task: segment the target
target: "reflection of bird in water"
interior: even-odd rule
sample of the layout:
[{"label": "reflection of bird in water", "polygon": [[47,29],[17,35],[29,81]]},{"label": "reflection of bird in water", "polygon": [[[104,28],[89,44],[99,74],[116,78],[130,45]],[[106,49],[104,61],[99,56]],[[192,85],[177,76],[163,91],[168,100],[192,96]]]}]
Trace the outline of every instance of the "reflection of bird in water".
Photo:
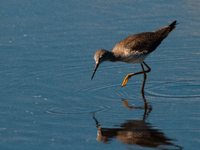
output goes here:
[{"label": "reflection of bird in water", "polygon": [[[120,61],[128,63],[140,63],[142,68],[142,72],[132,73],[127,75],[122,84],[122,87],[125,86],[129,78],[132,76],[140,74],[144,74],[144,81],[142,87],[142,92],[144,89],[144,87],[146,79],[146,73],[150,72],[151,70],[150,68],[144,61],[145,58],[158,47],[162,40],[166,38],[171,31],[175,29],[177,24],[175,20],[174,22],[167,26],[152,32],[146,32],[133,35],[130,36],[121,41],[116,45],[112,51],[109,51],[102,49],[99,50],[95,53],[94,58],[96,62],[96,65],[92,76],[91,79],[93,78],[96,71],[98,67],[102,62],[107,61],[111,61],[113,62]],[[144,71],[143,63],[147,68],[149,70]]]},{"label": "reflection of bird in water", "polygon": [[129,145],[137,145],[142,147],[157,148],[159,149],[160,148],[164,146],[176,147],[180,149],[182,149],[183,148],[179,146],[172,143],[173,139],[167,138],[164,133],[157,129],[149,123],[146,122],[142,120],[129,120],[122,124],[121,124],[119,128],[113,127],[115,128],[103,128],[99,127],[98,130],[98,135],[97,140],[100,141],[104,143],[106,143],[111,140],[111,139],[116,137],[122,142]]},{"label": "reflection of bird in water", "polygon": [[143,147],[155,148],[162,149],[166,149],[166,147],[168,147],[181,149],[183,148],[179,146],[172,143],[173,139],[166,137],[164,133],[156,128],[156,127],[145,121],[147,118],[152,109],[152,105],[147,105],[146,100],[144,95],[143,94],[144,103],[144,107],[137,107],[129,106],[128,102],[126,100],[122,99],[123,102],[125,106],[129,109],[144,109],[144,114],[142,120],[128,120],[123,123],[112,128],[103,128],[98,121],[93,115],[93,118],[96,123],[96,127],[98,127],[97,140],[102,142],[104,143],[108,143],[112,139],[116,137],[122,142],[129,145],[137,145]]}]

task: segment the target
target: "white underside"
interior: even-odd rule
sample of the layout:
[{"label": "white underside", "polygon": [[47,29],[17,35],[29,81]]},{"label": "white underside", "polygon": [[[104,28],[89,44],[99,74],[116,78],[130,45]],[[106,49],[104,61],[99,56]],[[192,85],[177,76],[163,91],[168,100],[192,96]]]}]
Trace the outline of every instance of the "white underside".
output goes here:
[{"label": "white underside", "polygon": [[129,53],[126,54],[125,52],[125,55],[122,60],[123,62],[130,63],[142,63],[144,60],[149,54],[147,54],[147,51],[143,52],[140,52],[136,51],[131,54]]}]

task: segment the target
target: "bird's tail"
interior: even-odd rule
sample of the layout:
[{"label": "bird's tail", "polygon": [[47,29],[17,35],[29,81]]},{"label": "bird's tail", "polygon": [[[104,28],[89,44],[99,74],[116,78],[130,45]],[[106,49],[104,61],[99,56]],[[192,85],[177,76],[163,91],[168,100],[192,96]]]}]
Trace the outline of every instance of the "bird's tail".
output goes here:
[{"label": "bird's tail", "polygon": [[177,24],[178,24],[177,21],[175,21],[169,25],[170,27],[170,32],[175,29]]}]

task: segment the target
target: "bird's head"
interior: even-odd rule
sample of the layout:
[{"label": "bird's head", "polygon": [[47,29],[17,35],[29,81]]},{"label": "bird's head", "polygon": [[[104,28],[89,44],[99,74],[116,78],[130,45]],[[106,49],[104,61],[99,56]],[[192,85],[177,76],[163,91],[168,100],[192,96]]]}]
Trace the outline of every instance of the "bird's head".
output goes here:
[{"label": "bird's head", "polygon": [[108,55],[109,51],[102,49],[101,49],[97,51],[94,56],[94,59],[96,63],[95,68],[93,72],[93,74],[91,78],[92,80],[98,67],[102,62],[109,60],[109,59]]}]

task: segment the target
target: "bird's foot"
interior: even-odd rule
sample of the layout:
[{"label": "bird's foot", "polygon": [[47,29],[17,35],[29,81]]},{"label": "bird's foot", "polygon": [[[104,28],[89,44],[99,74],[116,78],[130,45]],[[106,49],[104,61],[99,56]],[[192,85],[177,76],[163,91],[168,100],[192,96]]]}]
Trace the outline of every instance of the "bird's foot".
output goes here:
[{"label": "bird's foot", "polygon": [[126,85],[128,81],[131,76],[127,75],[124,80],[121,86],[122,87]]}]

